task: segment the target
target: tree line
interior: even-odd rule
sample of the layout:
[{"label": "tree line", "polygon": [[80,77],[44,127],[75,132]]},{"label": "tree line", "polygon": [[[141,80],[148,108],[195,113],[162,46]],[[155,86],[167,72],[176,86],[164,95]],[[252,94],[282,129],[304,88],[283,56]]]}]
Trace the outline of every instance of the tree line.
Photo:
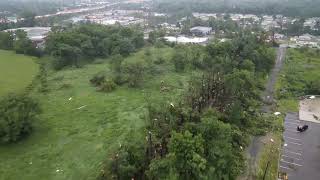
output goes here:
[{"label": "tree line", "polygon": [[118,54],[123,56],[127,56],[134,52],[140,48],[144,45],[143,33],[139,31],[132,28],[119,26],[106,26],[95,24],[83,24],[75,27],[65,29],[57,28],[52,31],[47,38],[45,52],[55,58],[54,65],[56,69],[60,69],[66,66],[74,66],[78,67],[81,66],[81,62],[89,62],[98,57],[103,57],[103,58]]},{"label": "tree line", "polygon": [[0,49],[9,50],[14,50],[16,53],[21,54],[29,55],[34,56],[39,56],[41,55],[41,51],[40,50],[36,48],[36,44],[35,44],[27,37],[27,33],[24,31],[19,29],[14,32],[11,31],[7,32],[0,32]]}]

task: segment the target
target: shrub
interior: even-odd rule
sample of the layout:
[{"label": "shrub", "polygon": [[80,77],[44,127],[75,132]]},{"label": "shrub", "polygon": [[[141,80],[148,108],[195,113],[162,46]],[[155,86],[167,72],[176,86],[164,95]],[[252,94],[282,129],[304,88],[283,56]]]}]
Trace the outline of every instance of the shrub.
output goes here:
[{"label": "shrub", "polygon": [[91,80],[90,78],[90,83],[95,86],[97,87],[102,85],[105,81],[105,75],[100,73],[99,73],[95,75],[94,76]]},{"label": "shrub", "polygon": [[36,117],[40,110],[38,103],[34,100],[24,95],[17,95],[11,94],[5,97],[0,100],[0,142],[5,143],[11,142],[15,142],[19,140],[29,134],[32,130],[32,122]]},{"label": "shrub", "polygon": [[156,58],[154,62],[155,64],[159,65],[165,63],[165,61],[164,57],[160,56]]},{"label": "shrub", "polygon": [[98,91],[105,92],[110,92],[116,89],[116,85],[114,81],[112,79],[108,79],[106,80],[99,86]]}]

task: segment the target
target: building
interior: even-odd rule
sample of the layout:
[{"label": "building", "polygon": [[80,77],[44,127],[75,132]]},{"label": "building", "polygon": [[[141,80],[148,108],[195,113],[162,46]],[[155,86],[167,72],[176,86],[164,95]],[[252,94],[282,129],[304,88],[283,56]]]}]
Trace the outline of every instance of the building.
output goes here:
[{"label": "building", "polygon": [[211,34],[212,30],[212,28],[210,27],[196,26],[198,27],[194,27],[190,29],[190,32],[195,36],[206,36]]},{"label": "building", "polygon": [[210,38],[204,37],[192,37],[180,36],[176,37],[172,36],[167,36],[163,38],[166,40],[166,41],[175,43],[180,44],[197,44],[206,45],[208,43],[209,39]]}]

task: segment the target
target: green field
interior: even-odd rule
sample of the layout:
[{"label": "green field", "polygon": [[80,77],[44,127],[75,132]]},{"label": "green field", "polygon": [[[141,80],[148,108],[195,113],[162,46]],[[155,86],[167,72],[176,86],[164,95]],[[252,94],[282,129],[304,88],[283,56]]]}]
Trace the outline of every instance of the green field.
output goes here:
[{"label": "green field", "polygon": [[[34,124],[34,132],[27,138],[15,144],[3,146],[0,146],[0,179],[12,180],[16,179],[33,180],[37,179],[56,180],[80,180],[95,179],[100,170],[101,163],[107,159],[108,155],[124,141],[126,137],[141,136],[144,141],[144,136],[140,135],[145,124],[145,110],[146,98],[153,99],[158,99],[165,96],[170,100],[175,98],[177,94],[181,93],[183,87],[187,84],[190,74],[175,73],[172,66],[167,62],[157,68],[159,72],[157,75],[147,78],[143,86],[135,89],[124,86],[119,87],[114,91],[110,93],[97,92],[95,88],[90,85],[89,81],[92,76],[99,72],[104,71],[110,74],[110,64],[108,59],[104,60],[98,60],[97,63],[91,64],[78,69],[68,69],[49,73],[48,83],[50,91],[44,94],[35,91],[31,94],[40,101],[43,112]],[[152,56],[161,56],[169,60],[173,50],[169,48],[161,48],[163,49],[151,50]],[[145,58],[144,51],[141,51],[125,59],[133,61]],[[167,86],[171,87],[169,93],[160,93],[161,80],[165,82]]]},{"label": "green field", "polygon": [[319,50],[309,49],[289,49],[287,53],[287,57],[282,71],[279,79],[277,82],[276,88],[278,103],[278,110],[284,113],[289,112],[298,112],[298,98],[308,94],[308,84],[312,81],[320,79],[319,69],[320,67],[320,54]]},{"label": "green field", "polygon": [[15,92],[24,90],[26,86],[30,84],[36,75],[38,71],[38,65],[33,61],[35,60],[31,57],[26,56],[22,55],[18,55],[13,52],[9,51],[0,50],[0,96],[4,95],[11,92]]}]

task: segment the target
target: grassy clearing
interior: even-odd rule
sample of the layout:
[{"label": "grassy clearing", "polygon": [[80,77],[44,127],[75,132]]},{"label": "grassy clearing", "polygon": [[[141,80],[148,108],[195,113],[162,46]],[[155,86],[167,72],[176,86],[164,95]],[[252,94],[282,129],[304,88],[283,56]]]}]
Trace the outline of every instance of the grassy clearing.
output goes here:
[{"label": "grassy clearing", "polygon": [[289,112],[298,112],[298,97],[306,95],[307,88],[307,84],[311,81],[315,80],[320,79],[319,69],[320,67],[320,52],[316,50],[310,49],[299,49],[301,50],[293,49],[289,49],[287,53],[287,57],[282,71],[279,79],[277,83],[276,89],[278,102],[278,107],[280,111],[284,113]]},{"label": "grassy clearing", "polygon": [[33,79],[37,74],[38,70],[38,66],[35,62],[35,58],[34,58],[27,56],[22,55],[18,55],[13,52],[9,51],[0,50],[0,96],[4,95],[11,92],[18,92],[23,90],[31,83]]},{"label": "grassy clearing", "polygon": [[[169,66],[167,62],[157,68],[164,69],[158,75],[145,79],[144,86],[138,89],[129,88],[125,86],[119,87],[113,92],[109,93],[105,93],[97,92],[95,88],[90,85],[89,80],[97,73],[101,71],[110,72],[109,58],[104,60],[100,59],[96,64],[87,65],[79,69],[68,69],[57,72],[53,72],[49,73],[48,83],[50,91],[44,95],[36,91],[31,94],[40,101],[43,112],[35,124],[34,134],[19,143],[0,147],[0,179],[12,180],[17,179],[21,179],[21,173],[24,180],[45,179],[51,180],[91,179],[95,179],[98,173],[101,162],[105,160],[108,154],[112,153],[126,137],[140,136],[143,141],[144,138],[141,133],[145,123],[145,99],[159,99],[165,97],[170,101],[174,101],[178,94],[182,93],[182,88],[187,84],[190,74],[177,73],[173,72],[173,67]],[[152,56],[162,56],[169,60],[173,50],[169,48],[164,48],[159,50],[151,49]],[[143,50],[125,59],[134,61],[145,57]],[[160,93],[161,81],[164,81],[167,86],[171,87],[169,93]],[[72,96],[72,100],[68,99]]]}]

